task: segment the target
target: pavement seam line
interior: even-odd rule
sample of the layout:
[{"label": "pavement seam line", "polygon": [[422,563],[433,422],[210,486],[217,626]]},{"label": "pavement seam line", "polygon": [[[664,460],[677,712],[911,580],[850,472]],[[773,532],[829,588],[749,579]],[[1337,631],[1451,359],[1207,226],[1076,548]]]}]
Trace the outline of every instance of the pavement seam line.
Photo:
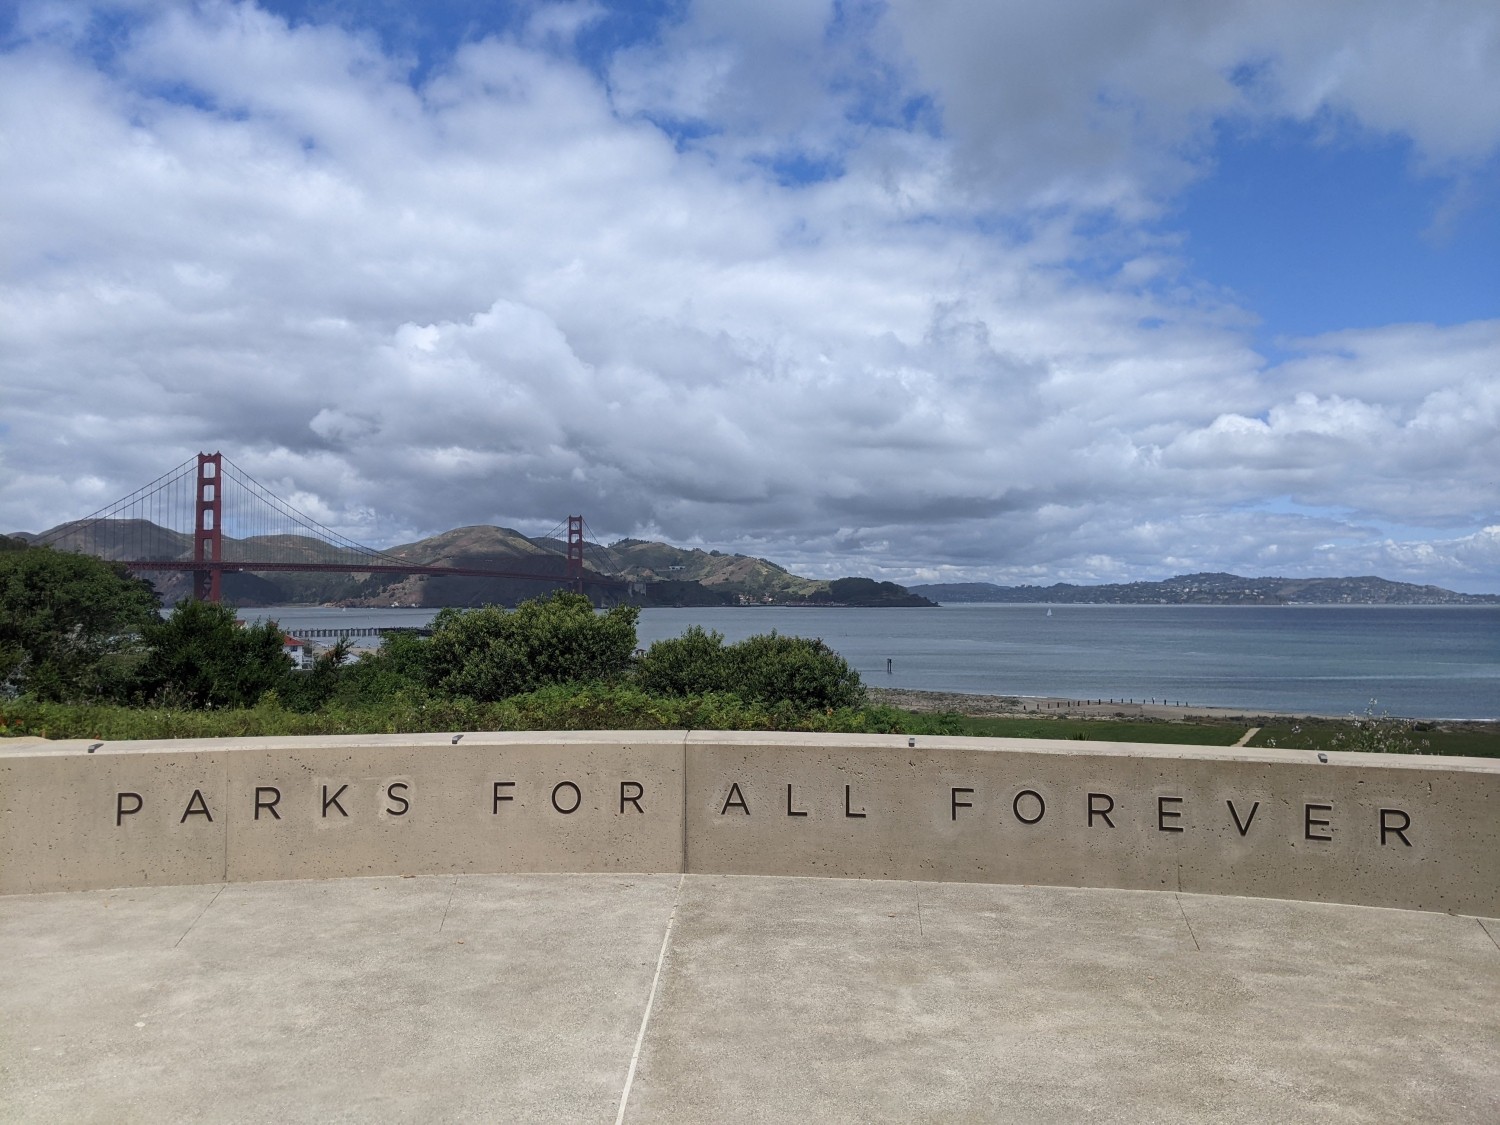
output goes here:
[{"label": "pavement seam line", "polygon": [[182,942],[226,888],[227,883],[220,886],[187,928],[174,944],[174,949],[180,946]]},{"label": "pavement seam line", "polygon": [[652,1013],[680,899],[681,891],[686,875],[685,871],[679,877],[672,908],[664,934],[651,986],[621,1095],[615,1125],[622,1125],[625,1115],[648,1025]]},{"label": "pavement seam line", "polygon": [[1492,943],[1496,946],[1497,950],[1500,950],[1500,940],[1495,939],[1495,935],[1490,932],[1482,919],[1475,918],[1475,920],[1490,939]]},{"label": "pavement seam line", "polygon": [[1185,911],[1180,895],[1175,895],[1176,902],[1179,907],[1179,911],[1193,941],[1196,951],[1201,953],[1201,948]]}]

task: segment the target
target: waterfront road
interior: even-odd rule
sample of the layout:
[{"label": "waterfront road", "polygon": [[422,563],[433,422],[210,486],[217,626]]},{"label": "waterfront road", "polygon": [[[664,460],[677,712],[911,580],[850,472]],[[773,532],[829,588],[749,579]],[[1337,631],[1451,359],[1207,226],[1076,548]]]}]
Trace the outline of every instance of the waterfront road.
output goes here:
[{"label": "waterfront road", "polygon": [[1402,911],[1158,893],[928,883],[658,875],[543,875],[393,878],[155,888],[0,898],[0,1119],[9,1122],[617,1121],[647,1122],[800,1121],[1500,1122],[1500,921]]}]

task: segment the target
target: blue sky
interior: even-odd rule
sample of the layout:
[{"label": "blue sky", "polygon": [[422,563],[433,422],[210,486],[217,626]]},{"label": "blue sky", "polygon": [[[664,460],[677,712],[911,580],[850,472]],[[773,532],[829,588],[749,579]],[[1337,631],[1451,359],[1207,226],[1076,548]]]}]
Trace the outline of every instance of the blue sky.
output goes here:
[{"label": "blue sky", "polygon": [[1458,176],[1422,169],[1409,140],[1364,134],[1326,136],[1318,126],[1283,123],[1254,132],[1227,129],[1213,146],[1202,177],[1181,193],[1164,225],[1184,234],[1184,252],[1194,273],[1228,289],[1264,322],[1260,337],[1271,347],[1277,339],[1411,321],[1448,325],[1500,316],[1500,167],[1494,158]]},{"label": "blue sky", "polygon": [[[430,0],[418,5],[401,0],[284,2],[278,0],[260,5],[291,23],[332,24],[377,35],[386,53],[412,57],[412,81],[420,83],[437,67],[446,66],[459,46],[493,36],[512,35],[524,28],[538,6],[533,4],[486,2],[482,0]],[[568,45],[568,52],[603,74],[611,55],[621,48],[653,39],[664,21],[680,16],[687,6],[682,2],[645,1],[600,5],[597,16]]]},{"label": "blue sky", "polygon": [[543,531],[580,509],[597,530],[761,554],[810,574],[868,573],[899,580],[1110,581],[1206,570],[1293,574],[1366,573],[1500,592],[1500,15],[1490,2],[1117,0],[1109,3],[812,0],[474,3],[22,0],[0,18],[0,528],[34,530],[99,507],[201,448],[219,448],[332,526],[378,545],[479,521]]}]

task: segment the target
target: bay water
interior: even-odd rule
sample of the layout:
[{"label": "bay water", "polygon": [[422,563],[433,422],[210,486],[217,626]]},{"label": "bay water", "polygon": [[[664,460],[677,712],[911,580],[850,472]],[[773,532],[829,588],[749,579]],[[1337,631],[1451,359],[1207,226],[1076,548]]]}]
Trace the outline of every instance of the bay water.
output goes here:
[{"label": "bay water", "polygon": [[[1500,606],[1289,606],[1269,607],[965,604],[934,608],[886,609],[775,607],[653,608],[642,611],[637,635],[643,648],[695,625],[718,631],[730,642],[770,631],[822,639],[851,663],[869,686],[994,695],[1174,701],[1189,705],[1331,715],[1363,712],[1373,699],[1377,712],[1420,718],[1500,719]],[[243,619],[275,618],[287,631],[426,625],[436,612],[422,609],[350,609],[292,606],[240,611]]]}]

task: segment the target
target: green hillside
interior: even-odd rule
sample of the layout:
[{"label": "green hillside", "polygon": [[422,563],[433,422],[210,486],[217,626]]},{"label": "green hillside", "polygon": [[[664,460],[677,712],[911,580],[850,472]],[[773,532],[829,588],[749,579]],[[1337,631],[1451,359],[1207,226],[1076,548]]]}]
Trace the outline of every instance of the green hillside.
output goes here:
[{"label": "green hillside", "polygon": [[712,550],[678,548],[664,543],[635,539],[623,539],[609,546],[608,553],[620,563],[623,576],[645,582],[696,582],[718,595],[730,595],[735,602],[780,602],[807,599],[827,590],[827,583],[794,575],[779,565],[761,558]]}]

